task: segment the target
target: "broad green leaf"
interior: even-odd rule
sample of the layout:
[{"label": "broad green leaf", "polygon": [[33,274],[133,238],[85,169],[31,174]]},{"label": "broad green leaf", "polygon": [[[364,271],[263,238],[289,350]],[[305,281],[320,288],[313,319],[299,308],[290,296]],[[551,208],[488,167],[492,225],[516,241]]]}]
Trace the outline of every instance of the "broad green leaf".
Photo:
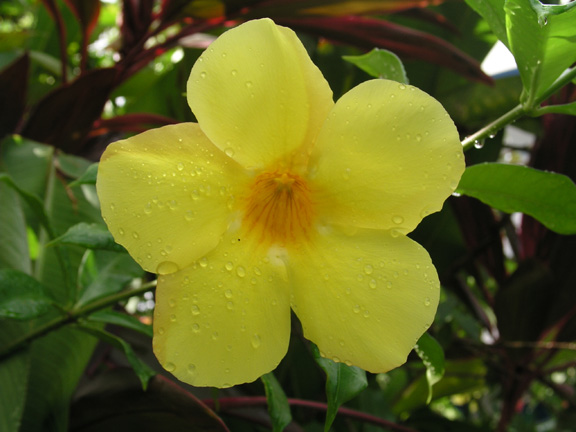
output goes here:
[{"label": "broad green leaf", "polygon": [[343,363],[335,362],[330,359],[322,357],[319,352],[318,348],[314,346],[314,358],[318,364],[326,374],[327,379],[326,384],[326,394],[328,406],[325,424],[325,432],[329,431],[340,406],[360,393],[367,387],[367,380],[365,371],[355,366],[349,366]]},{"label": "broad green leaf", "polygon": [[427,403],[431,403],[433,392],[433,386],[442,379],[445,371],[445,364],[444,352],[440,344],[431,336],[427,333],[424,333],[415,346],[415,351],[422,360],[426,368],[426,378],[428,385],[428,394]]},{"label": "broad green leaf", "polygon": [[4,317],[23,320],[33,319],[45,314],[52,305],[52,301],[47,294],[44,286],[31,276],[16,270],[10,269],[2,269],[0,272],[0,317]]},{"label": "broad green leaf", "polygon": [[387,50],[375,48],[368,53],[358,56],[343,56],[343,59],[355,65],[373,77],[393,80],[401,83],[408,84],[408,79],[403,64],[397,55]]},{"label": "broad green leaf", "polygon": [[81,177],[86,173],[87,169],[94,165],[98,165],[92,163],[88,160],[77,156],[71,155],[64,153],[59,153],[57,156],[58,169],[68,176],[72,178],[77,179]]},{"label": "broad green leaf", "polygon": [[146,390],[149,381],[156,373],[147,365],[137,357],[132,348],[128,343],[119,337],[114,335],[91,324],[86,323],[79,326],[78,328],[87,333],[123,351],[139,379],[142,385],[143,390]]},{"label": "broad green leaf", "polygon": [[576,186],[570,178],[560,174],[542,171],[527,167],[521,166],[492,163],[469,166],[465,171],[456,192],[476,198],[492,207],[507,213],[522,212],[535,218],[551,230],[561,234],[576,234]]},{"label": "broad green leaf", "polygon": [[569,67],[576,61],[576,51],[574,47],[576,40],[576,2],[561,6],[542,5],[538,0],[506,0],[505,5],[506,21],[509,47],[515,58],[525,90],[523,97],[523,103],[529,108],[534,108],[533,104],[538,97],[543,95],[553,82]]},{"label": "broad green leaf", "polygon": [[125,288],[133,279],[142,277],[144,273],[140,266],[126,253],[122,253],[103,251],[88,251],[85,255],[80,269],[79,282],[81,288],[80,297],[76,306],[85,305],[98,298],[118,292]]},{"label": "broad green leaf", "polygon": [[261,379],[264,385],[268,405],[268,409],[273,425],[273,432],[281,432],[291,422],[292,418],[289,404],[286,396],[280,384],[272,372],[262,376]]},{"label": "broad green leaf", "polygon": [[504,10],[504,0],[466,0],[466,3],[480,15],[482,16],[498,39],[508,46],[508,43],[506,27],[506,16]]},{"label": "broad green leaf", "polygon": [[0,268],[12,268],[30,274],[32,269],[28,244],[28,237],[26,223],[20,200],[16,191],[11,187],[4,183],[0,183],[0,225],[3,229],[0,229]]},{"label": "broad green leaf", "polygon": [[78,185],[87,184],[95,185],[97,176],[98,167],[98,163],[93,163],[87,167],[86,171],[76,180],[70,183],[68,186],[73,187]]},{"label": "broad green leaf", "polygon": [[[7,358],[0,361],[0,380],[3,389],[11,389],[8,391],[0,391],[0,430],[7,432],[19,432],[24,410],[30,365],[30,352],[26,349],[18,352]],[[6,325],[2,324],[2,330],[6,331]]]},{"label": "broad green leaf", "polygon": [[123,247],[115,242],[112,235],[104,225],[93,223],[88,223],[82,222],[69,228],[66,233],[47,244],[49,246],[58,244],[73,245],[79,246],[90,249],[109,250],[109,251],[122,252],[126,250]]},{"label": "broad green leaf", "polygon": [[151,337],[153,336],[152,326],[142,323],[137,317],[110,309],[104,309],[91,314],[88,318],[89,321],[99,322],[107,324],[113,324],[128,328],[139,332]]}]

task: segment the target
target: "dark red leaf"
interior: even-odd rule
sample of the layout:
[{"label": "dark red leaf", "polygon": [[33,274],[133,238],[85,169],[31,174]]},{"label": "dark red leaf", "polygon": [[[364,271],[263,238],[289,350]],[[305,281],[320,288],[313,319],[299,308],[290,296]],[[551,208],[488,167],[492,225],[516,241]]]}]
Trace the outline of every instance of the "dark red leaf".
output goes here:
[{"label": "dark red leaf", "polygon": [[25,54],[19,58],[1,71],[0,72],[0,104],[0,138],[7,134],[15,132],[22,118],[26,104],[26,99],[28,84],[28,79],[30,62],[28,54]]},{"label": "dark red leaf", "polygon": [[122,7],[122,17],[121,28],[122,42],[121,53],[126,56],[135,46],[143,46],[149,29],[154,17],[153,10],[154,0],[124,0]]},{"label": "dark red leaf", "polygon": [[175,120],[161,115],[146,113],[136,113],[118,116],[108,119],[101,119],[96,122],[90,135],[91,137],[103,134],[118,132],[142,132],[150,128],[150,126],[161,126],[179,123]]},{"label": "dark red leaf", "polygon": [[369,50],[376,47],[388,49],[405,59],[416,59],[440,65],[453,70],[471,80],[491,84],[493,80],[481,71],[480,65],[477,61],[449,43],[433,35],[379,19],[353,16],[344,17],[325,17],[275,18],[276,23],[335,41],[352,45]]},{"label": "dark red leaf", "polygon": [[83,29],[83,33],[88,37],[92,32],[97,23],[100,10],[100,0],[64,0],[64,1],[72,11],[79,21]]},{"label": "dark red leaf", "polygon": [[111,68],[90,71],[82,75],[77,79],[56,89],[41,100],[33,109],[22,131],[22,135],[37,141],[53,145],[68,153],[77,154],[81,152],[84,140],[94,122],[99,118],[110,93],[115,83],[116,70]]}]

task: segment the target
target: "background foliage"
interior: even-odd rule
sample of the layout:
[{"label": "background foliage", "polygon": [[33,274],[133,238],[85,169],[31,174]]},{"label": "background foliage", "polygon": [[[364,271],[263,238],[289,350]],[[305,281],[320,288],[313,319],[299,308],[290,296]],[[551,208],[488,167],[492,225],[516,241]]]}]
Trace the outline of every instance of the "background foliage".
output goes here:
[{"label": "background foliage", "polygon": [[[0,2],[0,404],[1,431],[246,431],[273,430],[400,431],[569,431],[576,425],[576,185],[576,101],[575,78],[576,6],[545,6],[536,0],[363,0],[117,0],[7,0]],[[442,298],[436,320],[403,367],[378,376],[321,358],[295,324],[289,352],[277,370],[257,382],[221,391],[190,388],[179,383],[159,367],[151,353],[151,320],[155,282],[111,238],[101,218],[94,187],[97,160],[108,143],[132,133],[166,124],[194,120],[182,94],[191,66],[204,48],[224,29],[246,20],[265,16],[296,30],[337,96],[372,76],[408,80],[440,100],[459,126],[469,167],[454,195],[439,213],[428,216],[411,236],[429,250],[442,281]],[[515,73],[489,78],[478,66],[498,38],[511,50],[519,67]],[[513,131],[530,132],[522,142],[515,141]]]}]

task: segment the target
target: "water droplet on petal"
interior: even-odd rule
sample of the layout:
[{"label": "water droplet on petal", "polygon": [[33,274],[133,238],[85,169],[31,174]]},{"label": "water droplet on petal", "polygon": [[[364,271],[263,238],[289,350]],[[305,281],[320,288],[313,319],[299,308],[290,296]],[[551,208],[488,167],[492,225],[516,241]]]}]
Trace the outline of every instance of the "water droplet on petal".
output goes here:
[{"label": "water droplet on petal", "polygon": [[431,304],[431,299],[428,297],[426,297],[425,302],[424,301],[425,306],[430,306]]},{"label": "water droplet on petal", "polygon": [[191,308],[191,313],[196,316],[200,314],[200,309],[197,305],[193,305]]},{"label": "water droplet on petal", "polygon": [[198,262],[199,262],[200,267],[205,268],[208,266],[208,259],[206,257],[202,257]]},{"label": "water droplet on petal", "polygon": [[254,84],[250,81],[246,81],[245,85],[246,85],[247,88],[251,88],[253,85]]},{"label": "water droplet on petal", "polygon": [[233,157],[235,153],[234,149],[230,147],[225,149],[225,154],[229,157]]},{"label": "water droplet on petal", "polygon": [[226,308],[229,310],[233,310],[234,308],[234,303],[231,301],[229,301],[228,303],[227,301]]},{"label": "water droplet on petal", "polygon": [[373,270],[373,266],[369,264],[368,264],[364,266],[364,272],[369,275],[372,274]]},{"label": "water droplet on petal", "polygon": [[164,261],[159,264],[156,271],[158,274],[163,275],[174,273],[178,271],[179,269],[178,265],[176,263],[169,261]]},{"label": "water droplet on petal", "polygon": [[224,292],[225,297],[229,299],[231,299],[233,296],[232,290],[228,289]]},{"label": "water droplet on petal", "polygon": [[193,364],[189,364],[187,368],[188,373],[192,375],[195,375],[196,373],[196,366]]},{"label": "water droplet on petal", "polygon": [[369,282],[369,286],[371,289],[375,289],[377,286],[377,281],[375,279],[371,279]]},{"label": "water droplet on petal", "polygon": [[177,318],[175,314],[171,314],[170,317],[170,321],[174,322],[178,319]]},{"label": "water droplet on petal", "polygon": [[207,75],[208,74],[204,71],[203,70],[200,74],[200,77],[203,79],[205,79]]},{"label": "water droplet on petal", "polygon": [[359,305],[357,303],[355,306],[354,304],[353,311],[355,313],[359,313],[360,311],[361,310]]},{"label": "water droplet on petal", "polygon": [[392,219],[393,223],[398,224],[398,225],[403,223],[404,222],[404,218],[402,216],[396,215],[392,217]]},{"label": "water droplet on petal", "polygon": [[232,271],[234,267],[233,263],[229,261],[225,264],[225,269],[229,271]]},{"label": "water droplet on petal", "polygon": [[164,367],[168,372],[172,372],[175,371],[176,367],[174,363],[170,362],[169,362],[165,364]]},{"label": "water droplet on petal", "polygon": [[184,165],[182,163],[178,163],[177,166],[178,171],[182,171],[184,169]]},{"label": "water droplet on petal", "polygon": [[256,349],[260,347],[261,343],[261,338],[259,335],[255,333],[252,337],[251,339],[251,343],[254,349]]},{"label": "water droplet on petal", "polygon": [[192,328],[193,332],[198,333],[200,332],[200,325],[196,323],[194,323],[193,325],[192,323]]},{"label": "water droplet on petal", "polygon": [[125,233],[124,229],[123,228],[119,228],[118,231],[118,232],[120,235],[124,235]]},{"label": "water droplet on petal", "polygon": [[246,272],[244,267],[240,266],[238,266],[236,270],[237,275],[242,278],[246,275]]},{"label": "water droplet on petal", "polygon": [[406,86],[404,84],[400,84],[399,87],[400,90],[405,90],[406,88]]},{"label": "water droplet on petal", "polygon": [[238,71],[234,69],[231,71],[231,74],[232,76],[236,76],[238,72],[236,72]]}]

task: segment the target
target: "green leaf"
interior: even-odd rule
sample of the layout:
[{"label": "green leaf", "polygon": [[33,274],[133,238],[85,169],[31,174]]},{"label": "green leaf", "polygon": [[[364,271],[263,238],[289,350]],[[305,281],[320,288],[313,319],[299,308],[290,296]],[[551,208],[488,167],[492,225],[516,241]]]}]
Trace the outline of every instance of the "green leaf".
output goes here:
[{"label": "green leaf", "polygon": [[492,163],[469,166],[465,171],[456,192],[476,198],[492,207],[507,213],[522,212],[535,218],[551,230],[561,234],[576,234],[576,186],[570,178],[560,174],[542,171],[527,167],[521,166]]},{"label": "green leaf", "polygon": [[347,365],[343,363],[335,362],[330,359],[322,357],[317,347],[314,347],[314,356],[317,363],[326,374],[327,378],[326,385],[326,394],[328,406],[324,430],[327,432],[331,426],[341,405],[354,397],[364,390],[367,386],[367,380],[365,371],[357,367]]},{"label": "green leaf", "polygon": [[95,185],[97,176],[98,168],[98,163],[94,163],[89,166],[83,174],[76,180],[70,183],[69,186],[72,187],[80,185],[85,184]]},{"label": "green leaf", "polygon": [[272,372],[262,376],[261,379],[264,385],[268,405],[268,409],[273,425],[273,432],[281,432],[291,422],[292,418],[289,404],[286,396],[280,384]]},{"label": "green leaf", "polygon": [[44,286],[31,276],[16,270],[10,269],[2,269],[0,272],[0,317],[6,317],[15,319],[26,320],[32,319],[40,316],[46,313],[52,305],[52,301],[46,293]]},{"label": "green leaf", "polygon": [[343,56],[343,59],[355,65],[370,75],[376,78],[382,78],[397,81],[401,83],[408,84],[408,79],[403,65],[398,56],[388,50],[375,48],[368,53],[358,56]]},{"label": "green leaf", "polygon": [[[26,394],[28,383],[30,364],[30,354],[28,350],[22,350],[6,359],[0,361],[0,381],[4,389],[9,389],[9,391],[0,391],[0,430],[7,432],[19,432],[24,410]],[[3,326],[3,332],[6,326]]]},{"label": "green leaf", "polygon": [[506,16],[504,10],[504,0],[466,0],[467,4],[480,15],[482,16],[498,39],[508,46],[507,32],[506,27]]},{"label": "green leaf", "polygon": [[153,336],[152,326],[143,323],[136,317],[110,309],[104,309],[91,314],[88,318],[89,321],[99,322],[117,325],[137,331],[151,337]]},{"label": "green leaf", "polygon": [[576,61],[576,51],[574,47],[576,40],[576,2],[561,6],[542,5],[538,0],[506,0],[505,5],[506,21],[509,47],[515,58],[525,90],[522,103],[529,108],[534,108],[535,100],[542,95],[559,76]]},{"label": "green leaf", "polygon": [[441,380],[445,371],[445,361],[444,352],[440,344],[431,336],[427,333],[424,333],[415,346],[415,351],[422,360],[426,368],[426,378],[428,385],[428,395],[426,403],[431,403],[433,392],[432,386]]},{"label": "green leaf", "polygon": [[58,244],[75,245],[90,249],[108,250],[109,251],[122,252],[126,250],[123,247],[115,242],[112,235],[105,226],[99,224],[82,222],[69,228],[66,233],[47,244],[47,246],[50,246]]},{"label": "green leaf", "polygon": [[89,323],[80,324],[78,328],[87,333],[92,335],[105,342],[123,351],[139,379],[142,385],[143,390],[146,390],[149,379],[157,374],[152,369],[136,356],[131,346],[125,341],[119,337],[116,336]]},{"label": "green leaf", "polygon": [[19,270],[25,273],[30,274],[32,270],[29,250],[27,229],[24,214],[18,194],[8,185],[0,182],[0,225],[3,229],[0,229],[0,268],[11,268]]}]

